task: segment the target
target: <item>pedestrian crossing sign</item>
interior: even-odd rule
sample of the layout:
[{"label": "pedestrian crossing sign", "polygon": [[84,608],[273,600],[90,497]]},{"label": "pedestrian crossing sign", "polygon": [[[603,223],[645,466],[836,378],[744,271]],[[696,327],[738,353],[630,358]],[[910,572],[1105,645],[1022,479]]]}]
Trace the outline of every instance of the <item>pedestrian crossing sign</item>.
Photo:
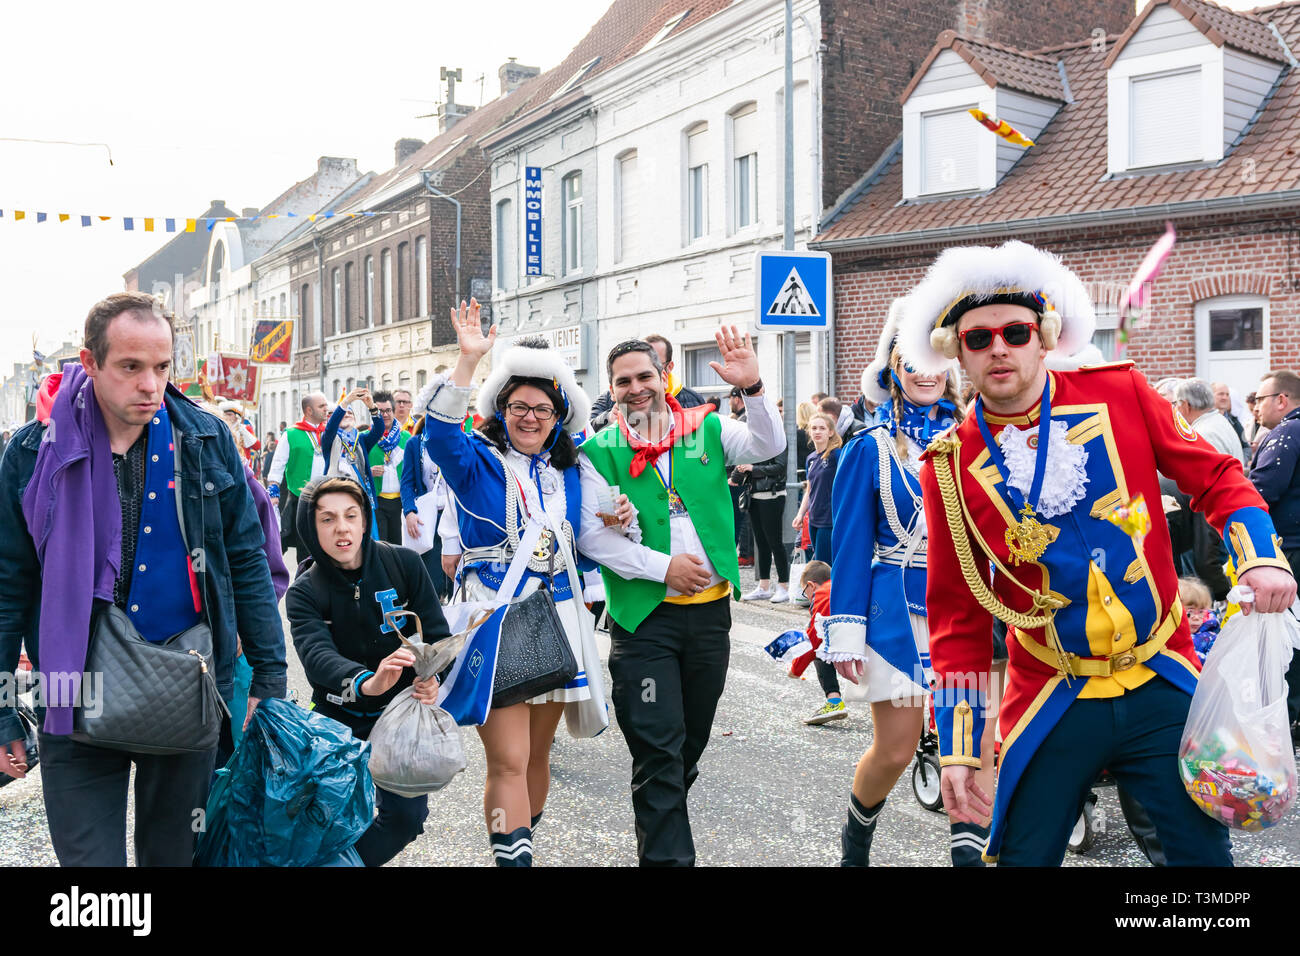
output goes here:
[{"label": "pedestrian crossing sign", "polygon": [[832,319],[832,303],[831,256],[824,251],[757,251],[755,260],[756,324],[758,329],[768,331],[816,331],[828,328]]}]

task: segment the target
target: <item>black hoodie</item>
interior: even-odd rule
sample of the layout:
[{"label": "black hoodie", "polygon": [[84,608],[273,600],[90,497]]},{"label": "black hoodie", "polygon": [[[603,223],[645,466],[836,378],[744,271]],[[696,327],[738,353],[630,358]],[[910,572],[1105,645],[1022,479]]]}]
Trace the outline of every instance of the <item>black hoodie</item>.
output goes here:
[{"label": "black hoodie", "polygon": [[[317,489],[325,479],[316,479],[301,490],[296,517],[296,531],[315,562],[299,575],[287,592],[286,603],[293,644],[312,687],[315,710],[347,725],[363,740],[387,703],[414,680],[414,669],[406,668],[392,689],[374,698],[360,693],[358,677],[375,672],[382,660],[402,645],[394,632],[384,629],[383,610],[404,607],[419,616],[426,644],[450,635],[435,589],[418,553],[371,538],[370,527],[373,518],[368,501],[363,494],[362,563],[357,571],[344,571],[323,551],[316,532],[314,511]],[[414,619],[406,616],[401,632],[409,638],[417,632]]]}]

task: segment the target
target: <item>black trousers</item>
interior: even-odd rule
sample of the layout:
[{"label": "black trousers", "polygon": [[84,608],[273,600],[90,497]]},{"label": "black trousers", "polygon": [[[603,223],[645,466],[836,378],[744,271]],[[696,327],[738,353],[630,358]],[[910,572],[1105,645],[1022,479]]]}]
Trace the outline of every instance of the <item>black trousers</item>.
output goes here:
[{"label": "black trousers", "polygon": [[836,671],[833,664],[814,657],[814,665],[819,683],[824,694],[828,695],[841,696],[841,691]]},{"label": "black trousers", "polygon": [[757,548],[756,577],[760,580],[769,579],[774,557],[777,572],[776,579],[779,583],[789,582],[789,558],[783,539],[783,522],[786,497],[782,494],[772,499],[752,498],[749,511]]},{"label": "black trousers", "polygon": [[126,867],[126,820],[131,764],[136,764],[134,842],[137,866],[191,866],[196,841],[202,825],[215,759],[215,749],[203,753],[161,756],[133,754],[80,743],[68,737],[39,733],[44,804],[53,847],[61,866]]},{"label": "black trousers", "polygon": [[[1285,676],[1288,688],[1287,701],[1288,716],[1291,723],[1296,723],[1300,718],[1300,650],[1293,652],[1293,658]],[[1300,548],[1283,551],[1294,575],[1300,580]]]},{"label": "black trousers", "polygon": [[401,498],[385,498],[376,496],[378,530],[380,539],[386,542],[400,546],[402,542],[401,531],[403,519]]},{"label": "black trousers", "polygon": [[730,607],[728,598],[703,604],[687,605],[662,604],[632,633],[611,622],[611,650],[609,659],[615,712],[632,757],[632,793],[639,859],[642,866],[694,866],[695,854],[687,809],[687,792],[698,775],[698,761],[708,741],[718,702],[724,688],[729,657]]}]

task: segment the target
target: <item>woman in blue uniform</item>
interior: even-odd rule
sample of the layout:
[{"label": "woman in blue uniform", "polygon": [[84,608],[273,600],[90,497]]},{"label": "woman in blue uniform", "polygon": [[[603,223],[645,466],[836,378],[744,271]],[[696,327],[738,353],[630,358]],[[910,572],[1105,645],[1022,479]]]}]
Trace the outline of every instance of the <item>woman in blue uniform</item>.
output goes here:
[{"label": "woman in blue uniform", "polygon": [[[887,796],[913,758],[922,731],[931,674],[926,619],[926,529],[918,473],[920,457],[930,441],[959,420],[956,368],[937,375],[916,375],[902,361],[894,344],[905,300],[897,300],[891,309],[873,362],[863,374],[862,390],[877,406],[875,422],[847,444],[841,456],[832,491],[833,552],[830,615],[819,620],[823,642],[817,650],[848,681],[865,686],[872,713],[873,740],[856,767],[846,824],[842,830],[842,866],[867,866],[876,822]],[[987,830],[963,822],[952,826],[952,857],[955,865],[979,865]]]},{"label": "woman in blue uniform", "polygon": [[[573,437],[588,424],[590,401],[561,357],[540,340],[525,340],[494,358],[492,371],[479,389],[478,409],[485,422],[471,435],[462,430],[476,367],[496,341],[496,329],[483,336],[476,301],[451,312],[461,352],[449,379],[437,378],[421,392],[415,407],[426,412],[423,448],[439,469],[455,503],[462,553],[459,577],[461,599],[471,602],[495,600],[516,551],[531,532],[541,532],[514,597],[538,586],[549,587],[580,670],[567,685],[520,704],[492,709],[478,730],[486,753],[485,816],[495,863],[502,866],[532,866],[532,837],[550,786],[549,750],[562,713],[573,736],[592,736],[607,726],[600,662],[595,653],[592,616],[584,603],[574,543],[581,513],[581,486]],[[630,508],[621,513],[630,523]]]}]

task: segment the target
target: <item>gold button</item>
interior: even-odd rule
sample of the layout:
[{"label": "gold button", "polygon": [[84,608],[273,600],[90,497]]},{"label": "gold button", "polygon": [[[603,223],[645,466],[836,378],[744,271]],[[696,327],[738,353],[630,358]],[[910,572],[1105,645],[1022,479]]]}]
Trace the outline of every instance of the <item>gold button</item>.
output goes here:
[{"label": "gold button", "polygon": [[1120,671],[1129,669],[1136,665],[1137,661],[1136,655],[1130,652],[1126,652],[1113,660],[1113,669]]},{"label": "gold button", "polygon": [[1112,597],[1108,595],[1103,597],[1103,603],[1108,606],[1112,603]]}]

